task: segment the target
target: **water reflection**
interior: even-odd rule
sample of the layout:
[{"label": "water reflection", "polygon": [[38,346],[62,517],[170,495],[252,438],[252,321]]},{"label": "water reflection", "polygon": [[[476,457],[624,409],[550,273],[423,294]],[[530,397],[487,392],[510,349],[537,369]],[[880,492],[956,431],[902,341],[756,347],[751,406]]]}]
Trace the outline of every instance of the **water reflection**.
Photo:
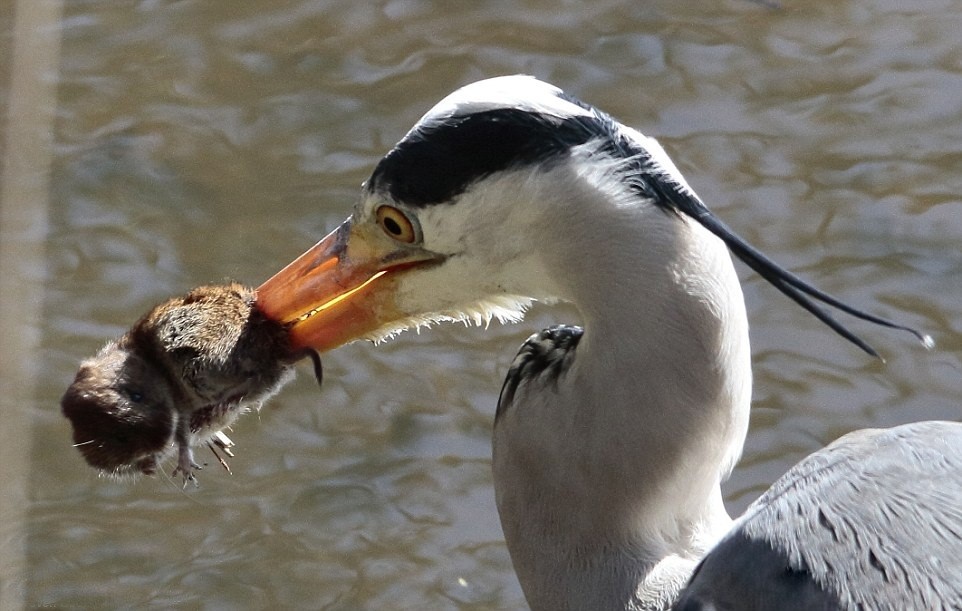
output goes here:
[{"label": "water reflection", "polygon": [[[446,327],[379,347],[350,346],[327,356],[324,392],[305,374],[262,413],[242,420],[232,436],[239,445],[231,477],[208,468],[199,490],[185,492],[159,477],[129,485],[98,480],[69,446],[69,429],[55,407],[78,362],[156,302],[195,285],[230,278],[257,284],[345,217],[372,165],[434,101],[467,81],[503,73],[529,72],[556,83],[662,140],[691,183],[729,224],[783,263],[829,291],[933,333],[941,350],[927,354],[900,335],[867,330],[889,364],[869,361],[754,276],[744,273],[755,357],[755,413],[744,459],[727,488],[731,509],[737,512],[796,460],[849,429],[931,418],[958,419],[962,384],[962,275],[959,152],[962,130],[962,52],[957,44],[961,7],[938,0],[899,9],[871,0],[767,9],[752,2],[542,3],[460,5],[404,0],[381,3],[289,2],[270,7],[184,2],[65,4],[61,32],[48,232],[32,243],[45,253],[37,391],[19,406],[33,422],[26,520],[25,604],[88,607],[518,608],[524,606],[497,523],[489,472],[491,418],[502,378],[518,344],[533,329],[574,316],[568,309],[539,310],[522,326],[483,330]],[[16,311],[4,321],[4,344],[23,333]],[[16,92],[3,77],[4,108],[13,123]],[[8,54],[0,51],[0,76],[15,73]],[[3,143],[9,160],[11,127]]]}]

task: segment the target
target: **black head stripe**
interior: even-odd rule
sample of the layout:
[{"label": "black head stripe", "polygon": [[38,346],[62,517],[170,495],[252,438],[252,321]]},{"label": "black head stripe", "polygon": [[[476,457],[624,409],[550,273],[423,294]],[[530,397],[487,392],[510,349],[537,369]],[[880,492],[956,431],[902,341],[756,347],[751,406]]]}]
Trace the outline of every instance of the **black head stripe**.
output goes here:
[{"label": "black head stripe", "polygon": [[395,201],[418,207],[452,201],[476,182],[495,173],[528,165],[541,164],[549,168],[551,162],[565,158],[573,147],[595,140],[599,142],[599,150],[612,158],[631,159],[637,170],[626,175],[626,183],[644,197],[670,209],[671,195],[679,186],[652,167],[653,160],[648,149],[624,133],[610,116],[561,91],[557,96],[589,113],[562,117],[527,109],[504,107],[428,120],[417,126],[379,162],[367,184],[368,191],[387,193]]},{"label": "black head stripe", "polygon": [[497,172],[538,163],[548,163],[567,154],[572,147],[604,135],[604,125],[594,116],[582,116],[563,118],[515,108],[502,108],[463,115],[456,115],[435,123],[428,122],[414,129],[379,162],[367,184],[368,190],[386,192],[395,200],[413,206],[424,206],[451,201],[477,181]]}]

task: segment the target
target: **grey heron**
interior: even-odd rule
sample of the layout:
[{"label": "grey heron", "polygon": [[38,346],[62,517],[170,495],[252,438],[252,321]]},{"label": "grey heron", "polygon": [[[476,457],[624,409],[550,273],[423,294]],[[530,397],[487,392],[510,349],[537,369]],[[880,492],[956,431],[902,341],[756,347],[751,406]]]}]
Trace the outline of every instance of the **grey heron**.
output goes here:
[{"label": "grey heron", "polygon": [[[267,316],[289,325],[293,345],[328,350],[356,339],[382,340],[404,329],[446,321],[517,321],[532,302],[568,301],[579,311],[583,327],[555,326],[528,338],[510,367],[497,408],[493,436],[493,471],[497,504],[512,563],[532,609],[666,609],[676,603],[686,609],[767,608],[914,608],[957,605],[962,599],[962,424],[929,423],[851,435],[797,465],[734,524],[724,508],[720,487],[741,455],[748,424],[751,389],[749,338],[744,301],[729,251],[837,332],[871,354],[875,351],[831,316],[828,306],[877,324],[917,332],[850,307],[786,271],[736,235],[705,207],[658,143],[553,86],[521,75],[469,84],[437,103],[377,165],[349,219],[258,289],[258,305]],[[899,548],[910,541],[918,547],[914,556]]]}]

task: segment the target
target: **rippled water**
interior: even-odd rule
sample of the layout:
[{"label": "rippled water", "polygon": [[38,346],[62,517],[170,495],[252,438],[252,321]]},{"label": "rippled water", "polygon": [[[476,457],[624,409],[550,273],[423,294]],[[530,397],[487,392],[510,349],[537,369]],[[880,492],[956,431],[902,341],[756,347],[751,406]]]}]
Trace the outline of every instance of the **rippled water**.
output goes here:
[{"label": "rippled water", "polygon": [[[345,217],[372,165],[428,107],[452,89],[478,78],[522,71],[549,80],[661,140],[695,189],[731,226],[782,263],[845,299],[931,332],[940,348],[926,353],[906,335],[855,325],[887,358],[885,366],[867,358],[743,268],[754,349],[755,411],[744,459],[725,490],[735,513],[799,458],[851,429],[962,415],[962,45],[962,5],[951,0],[806,2],[562,2],[445,3],[414,0],[251,3],[148,0],[141,2],[74,1],[41,30],[59,41],[59,63],[37,68],[54,87],[48,221],[35,238],[20,234],[36,259],[16,259],[42,297],[42,309],[12,308],[3,322],[4,344],[36,329],[40,346],[21,358],[40,374],[25,406],[4,395],[4,410],[29,415],[25,428],[5,432],[32,447],[23,475],[3,467],[8,486],[24,486],[28,504],[5,516],[5,541],[23,542],[23,583],[22,604],[75,608],[142,607],[392,609],[512,609],[524,606],[497,523],[490,473],[490,429],[500,383],[520,341],[536,328],[573,317],[570,310],[541,308],[520,325],[482,330],[448,326],[381,346],[351,345],[327,355],[322,392],[306,372],[262,413],[242,419],[231,436],[238,444],[232,477],[212,466],[202,473],[200,489],[185,491],[163,476],[128,485],[101,480],[79,460],[57,404],[78,363],[156,302],[198,284],[230,278],[257,285]],[[9,182],[15,127],[36,118],[30,107],[18,106],[16,42],[37,31],[16,31],[29,0],[0,8],[0,100],[8,117],[3,145]],[[5,389],[30,384],[6,370]],[[7,210],[44,203],[2,201]]]}]

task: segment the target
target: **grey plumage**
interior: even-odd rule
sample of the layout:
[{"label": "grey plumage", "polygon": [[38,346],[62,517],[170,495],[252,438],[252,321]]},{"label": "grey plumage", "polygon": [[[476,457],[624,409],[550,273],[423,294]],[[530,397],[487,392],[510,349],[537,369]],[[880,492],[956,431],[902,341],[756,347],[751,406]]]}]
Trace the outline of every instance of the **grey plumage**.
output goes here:
[{"label": "grey plumage", "polygon": [[921,422],[888,429],[868,429],[850,433],[796,465],[757,500],[716,548],[701,562],[677,607],[680,611],[771,609],[775,600],[779,609],[858,609],[891,610],[957,608],[962,604],[962,574],[956,564],[946,566],[943,559],[957,559],[962,553],[962,424],[951,422]]}]

